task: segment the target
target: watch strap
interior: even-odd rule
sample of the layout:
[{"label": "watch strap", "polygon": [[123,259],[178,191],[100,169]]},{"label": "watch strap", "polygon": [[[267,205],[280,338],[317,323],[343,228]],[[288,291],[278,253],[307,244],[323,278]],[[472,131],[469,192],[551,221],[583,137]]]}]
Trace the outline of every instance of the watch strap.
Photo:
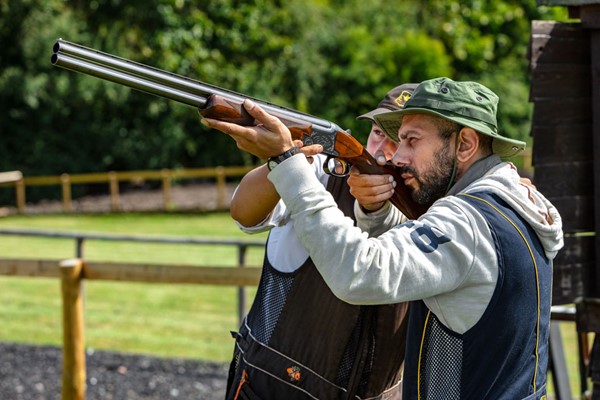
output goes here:
[{"label": "watch strap", "polygon": [[279,164],[285,160],[300,152],[299,148],[297,146],[293,146],[282,154],[275,156],[269,158],[267,162],[267,166],[269,170],[272,170],[275,166]]}]

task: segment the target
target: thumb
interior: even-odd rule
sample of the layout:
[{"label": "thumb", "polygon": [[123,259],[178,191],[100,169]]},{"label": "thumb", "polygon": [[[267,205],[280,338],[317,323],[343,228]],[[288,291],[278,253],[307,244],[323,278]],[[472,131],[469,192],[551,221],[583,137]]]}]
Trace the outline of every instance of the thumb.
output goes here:
[{"label": "thumb", "polygon": [[277,129],[282,123],[278,118],[271,115],[264,111],[263,108],[250,99],[245,99],[243,105],[250,115],[254,117],[259,123],[263,124],[266,129],[271,130]]},{"label": "thumb", "polygon": [[379,165],[383,165],[386,164],[387,160],[383,151],[379,150],[375,152],[374,157]]}]

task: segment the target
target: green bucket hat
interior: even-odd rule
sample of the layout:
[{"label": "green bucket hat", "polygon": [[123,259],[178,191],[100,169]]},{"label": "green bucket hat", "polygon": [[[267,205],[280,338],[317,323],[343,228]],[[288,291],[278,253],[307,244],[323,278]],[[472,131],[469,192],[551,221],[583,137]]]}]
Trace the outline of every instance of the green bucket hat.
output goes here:
[{"label": "green bucket hat", "polygon": [[511,157],[525,149],[526,143],[521,141],[504,137],[498,134],[496,117],[498,101],[498,96],[488,88],[476,82],[459,82],[443,77],[424,81],[416,88],[413,94],[401,110],[378,114],[374,116],[375,121],[392,140],[398,141],[398,130],[401,125],[403,116],[409,114],[428,114],[443,118],[471,128],[480,133],[493,138],[493,152],[502,157]]}]

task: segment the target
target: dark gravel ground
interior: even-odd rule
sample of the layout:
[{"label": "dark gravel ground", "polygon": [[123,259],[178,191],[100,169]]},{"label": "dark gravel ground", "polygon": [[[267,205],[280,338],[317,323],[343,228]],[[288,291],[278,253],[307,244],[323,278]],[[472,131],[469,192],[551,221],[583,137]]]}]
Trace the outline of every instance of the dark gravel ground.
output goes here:
[{"label": "dark gravel ground", "polygon": [[[167,359],[92,350],[88,349],[86,359],[86,373],[87,377],[86,400],[158,400],[179,399],[220,400],[224,398],[227,368],[225,364],[178,359]],[[0,343],[0,400],[60,400],[61,396],[62,353],[60,347],[36,346],[6,343]]]},{"label": "dark gravel ground", "polygon": [[[171,200],[169,210],[181,212],[202,212],[219,210],[217,188],[215,184],[188,184],[172,186],[170,196]],[[165,208],[163,193],[160,189],[151,190],[147,189],[131,190],[120,192],[119,199],[120,212],[163,212]],[[107,195],[94,195],[86,196],[72,200],[71,211],[75,213],[111,213],[111,196]],[[63,203],[59,200],[44,200],[37,203],[27,203],[25,213],[30,214],[50,214],[63,212]],[[223,195],[223,207],[229,207],[230,200],[237,185],[233,183],[227,183]],[[0,206],[0,217],[17,214],[17,208],[13,205]]]}]

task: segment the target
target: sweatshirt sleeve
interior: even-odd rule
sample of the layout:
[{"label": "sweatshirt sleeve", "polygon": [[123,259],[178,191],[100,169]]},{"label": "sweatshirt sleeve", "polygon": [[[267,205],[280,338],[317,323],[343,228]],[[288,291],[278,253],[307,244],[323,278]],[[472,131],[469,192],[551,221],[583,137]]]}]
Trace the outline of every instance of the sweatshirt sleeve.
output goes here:
[{"label": "sweatshirt sleeve", "polygon": [[[375,304],[394,303],[431,297],[454,290],[462,283],[473,267],[476,241],[472,222],[457,205],[438,202],[439,211],[432,209],[420,219],[395,226],[379,236],[370,238],[337,208],[334,200],[318,181],[310,169],[305,157],[295,156],[283,162],[269,174],[268,178],[273,182],[289,210],[297,233],[324,279],[335,295],[345,301],[355,304]],[[454,219],[451,225],[447,223],[449,219]]]},{"label": "sweatshirt sleeve", "polygon": [[[234,222],[242,232],[249,234],[256,234],[269,231],[273,228],[284,226],[290,222],[290,215],[284,202],[280,200],[269,214],[260,222],[252,226],[245,226],[234,220]],[[326,188],[329,177],[324,171],[322,166],[327,157],[320,154],[313,157],[314,161],[310,166],[313,173],[321,184]],[[233,195],[234,196],[238,189],[236,188]]]},{"label": "sweatshirt sleeve", "polygon": [[377,236],[387,231],[397,225],[406,222],[407,218],[395,207],[388,201],[384,205],[381,209],[373,212],[366,213],[359,204],[358,201],[355,201],[354,212],[357,222],[357,226],[369,234],[370,237]]}]

